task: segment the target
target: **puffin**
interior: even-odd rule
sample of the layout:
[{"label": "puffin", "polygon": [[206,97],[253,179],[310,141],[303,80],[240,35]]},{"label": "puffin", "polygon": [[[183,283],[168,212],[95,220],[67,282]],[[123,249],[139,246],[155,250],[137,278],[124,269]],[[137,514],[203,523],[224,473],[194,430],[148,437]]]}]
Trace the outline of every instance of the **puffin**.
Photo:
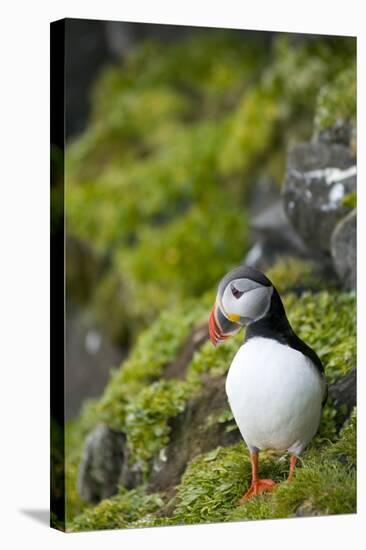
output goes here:
[{"label": "puffin", "polygon": [[225,388],[231,410],[242,437],[249,450],[252,470],[251,486],[239,501],[242,503],[267,491],[273,490],[277,484],[271,479],[263,479],[259,477],[258,453],[263,450],[275,450],[290,454],[288,481],[292,479],[297,460],[318,430],[323,406],[327,399],[327,383],[322,363],[315,351],[297,336],[288,321],[283,303],[277,290],[270,280],[260,271],[247,265],[242,265],[228,272],[219,283],[216,299],[209,320],[209,334],[211,342],[216,346],[238,332],[242,327],[246,327],[244,342],[236,353],[228,371]]}]

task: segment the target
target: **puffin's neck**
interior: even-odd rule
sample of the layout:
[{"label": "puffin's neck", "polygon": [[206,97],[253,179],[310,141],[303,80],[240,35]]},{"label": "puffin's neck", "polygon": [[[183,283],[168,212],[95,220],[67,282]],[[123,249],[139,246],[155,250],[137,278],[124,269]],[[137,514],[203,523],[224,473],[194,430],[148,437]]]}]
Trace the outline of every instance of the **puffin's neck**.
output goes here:
[{"label": "puffin's neck", "polygon": [[245,341],[255,337],[262,337],[274,339],[281,343],[289,346],[307,356],[313,363],[321,375],[324,376],[324,366],[314,350],[300,339],[293,330],[287,318],[283,304],[277,290],[274,288],[270,306],[267,314],[262,318],[249,324],[247,327]]},{"label": "puffin's neck", "polygon": [[254,321],[247,326],[246,333],[246,340],[257,336],[272,338],[284,343],[287,343],[289,339],[294,335],[294,333],[288,320],[286,314],[282,301],[276,289],[274,287],[269,309],[266,315],[256,321]]}]

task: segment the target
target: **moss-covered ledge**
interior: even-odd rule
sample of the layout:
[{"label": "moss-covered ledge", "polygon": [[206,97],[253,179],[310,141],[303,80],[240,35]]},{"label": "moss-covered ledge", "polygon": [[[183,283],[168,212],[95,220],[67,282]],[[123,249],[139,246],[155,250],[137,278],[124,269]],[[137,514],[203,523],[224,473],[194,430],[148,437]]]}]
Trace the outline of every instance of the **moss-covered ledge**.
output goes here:
[{"label": "moss-covered ledge", "polygon": [[[69,526],[73,529],[83,529],[83,516],[79,514],[85,507],[75,492],[77,470],[85,436],[100,422],[125,434],[127,441],[129,467],[140,468],[145,483],[138,488],[138,493],[121,488],[117,496],[84,511],[92,527],[98,524],[98,510],[109,511],[102,517],[113,515],[114,506],[128,509],[127,502],[137,494],[142,501],[149,503],[139,518],[133,516],[129,521],[155,524],[196,521],[193,517],[184,517],[185,495],[196,479],[198,492],[204,501],[211,502],[214,497],[205,481],[198,478],[199,465],[203,466],[207,476],[217,476],[215,483],[221,486],[225,478],[230,486],[221,489],[228,492],[224,504],[218,506],[215,513],[208,512],[201,520],[208,521],[243,518],[244,510],[235,511],[234,500],[244,488],[250,476],[247,452],[242,442],[229,446],[240,439],[227,404],[224,386],[226,372],[243,336],[239,334],[216,349],[202,337],[190,361],[185,365],[180,378],[164,377],[165,369],[170,370],[175,361],[184,354],[184,346],[192,340],[191,336],[207,317],[214,294],[212,291],[200,302],[187,303],[185,307],[167,311],[139,337],[130,356],[122,367],[113,374],[101,399],[89,405],[71,430],[67,474],[70,491],[68,496]],[[329,384],[333,384],[355,368],[356,358],[355,325],[355,294],[323,289],[299,294],[281,289],[289,318],[298,334],[314,347],[324,363]],[[344,479],[349,488],[354,487],[354,472],[338,457],[350,455],[350,447],[355,448],[355,432],[353,428],[339,434],[339,429],[351,412],[345,408],[337,410],[330,399],[324,410],[319,432],[304,457],[304,466],[296,478],[308,485],[312,476],[327,494],[326,486],[336,488],[328,508],[316,501],[308,510],[306,493],[300,504],[285,509],[281,499],[287,485],[283,483],[274,497],[262,497],[247,509],[248,517],[288,517],[295,514],[316,513],[336,513],[338,494],[341,508],[345,502],[344,513],[351,510],[353,501],[339,492]],[[288,465],[268,455],[261,464],[278,481],[284,480]],[[150,512],[151,495],[158,495],[162,505]],[[274,281],[285,271],[280,264],[271,274]],[[186,449],[178,463],[175,458],[184,445]],[[314,288],[313,282],[309,282],[309,288]],[[179,474],[172,476],[172,469]],[[177,493],[173,487],[178,483]],[[297,277],[301,278],[301,268]],[[204,444],[199,444],[200,437]]]},{"label": "moss-covered ledge", "polygon": [[356,409],[334,442],[323,445],[313,444],[305,453],[292,481],[287,483],[288,464],[284,457],[279,457],[273,453],[262,453],[260,467],[264,476],[270,476],[279,484],[273,493],[260,496],[244,505],[239,505],[239,499],[249,484],[251,468],[248,453],[242,442],[228,447],[219,447],[210,452],[198,456],[190,463],[172,501],[165,493],[146,494],[143,487],[130,491],[121,490],[119,494],[102,502],[76,518],[68,528],[72,531],[126,527],[130,528],[148,526],[205,523],[211,522],[279,518],[319,515],[355,513],[356,509]]}]

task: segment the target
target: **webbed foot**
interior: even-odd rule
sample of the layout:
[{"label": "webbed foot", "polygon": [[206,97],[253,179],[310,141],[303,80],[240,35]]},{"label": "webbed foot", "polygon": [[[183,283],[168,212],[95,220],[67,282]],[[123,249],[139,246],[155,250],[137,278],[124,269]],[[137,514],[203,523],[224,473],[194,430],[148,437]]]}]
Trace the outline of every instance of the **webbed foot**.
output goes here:
[{"label": "webbed foot", "polygon": [[277,484],[273,480],[269,479],[255,479],[252,483],[250,487],[246,493],[242,496],[239,502],[242,504],[254,497],[258,496],[264,492],[268,492],[273,490]]}]

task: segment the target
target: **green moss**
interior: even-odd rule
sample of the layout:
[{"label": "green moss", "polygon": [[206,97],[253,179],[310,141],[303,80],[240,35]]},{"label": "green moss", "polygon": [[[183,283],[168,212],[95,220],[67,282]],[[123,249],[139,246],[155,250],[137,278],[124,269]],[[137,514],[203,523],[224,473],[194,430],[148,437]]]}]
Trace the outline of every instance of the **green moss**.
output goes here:
[{"label": "green moss", "polygon": [[356,410],[355,408],[350,417],[346,422],[339,435],[339,438],[334,445],[329,448],[329,452],[330,456],[341,461],[345,465],[352,469],[356,468],[357,456],[357,448],[356,444],[357,436],[357,425]]},{"label": "green moss", "polygon": [[[334,72],[348,66],[350,59],[354,59],[354,46],[350,40],[347,46],[344,42],[344,53],[339,55],[338,46],[328,41],[319,41],[314,44],[304,42],[295,44],[286,36],[279,36],[274,42],[269,58],[270,62],[264,66],[253,86],[243,94],[234,111],[228,129],[226,142],[223,147],[220,158],[219,169],[225,175],[240,173],[242,177],[248,173],[263,173],[254,166],[260,164],[262,158],[265,162],[265,173],[271,176],[275,175],[282,180],[283,171],[278,171],[276,165],[283,169],[287,146],[282,140],[284,126],[285,127],[287,143],[294,138],[298,141],[307,137],[311,130],[309,122],[314,117],[314,106],[320,86],[328,82]],[[352,98],[353,89],[347,95]]]},{"label": "green moss", "polygon": [[80,456],[76,461],[75,457],[71,458],[69,456],[66,460],[66,473],[65,477],[66,483],[65,497],[66,520],[66,526],[78,515],[90,508],[91,506],[80,498],[77,489],[78,469],[80,460]]},{"label": "green moss", "polygon": [[318,432],[311,443],[317,445],[331,441],[333,441],[337,438],[337,413],[333,406],[331,399],[328,397],[327,403],[325,405],[322,411],[321,421]]},{"label": "green moss", "polygon": [[[86,181],[79,185],[70,185],[67,210],[69,231],[92,245],[101,254],[110,256],[109,269],[105,271],[92,296],[91,308],[96,310],[98,319],[113,337],[124,338],[124,332],[136,333],[140,327],[149,323],[154,315],[173,300],[201,294],[214,283],[224,270],[240,260],[242,252],[247,246],[247,220],[245,211],[234,204],[238,197],[235,188],[229,189],[229,194],[222,191],[219,180],[215,175],[215,164],[222,136],[222,124],[205,123],[191,128],[175,130],[173,136],[168,135],[167,143],[161,142],[162,154],[121,167],[112,165],[104,169],[102,180]],[[231,234],[236,234],[236,240],[227,238]]]},{"label": "green moss", "polygon": [[313,512],[324,515],[354,513],[356,512],[356,482],[354,474],[347,473],[340,465],[321,463],[317,462],[303,467],[298,473],[295,479],[285,487],[280,487],[278,492],[275,497],[274,517],[288,517],[295,514],[301,506],[307,505]]},{"label": "green moss", "polygon": [[356,192],[352,192],[352,193],[345,195],[345,196],[342,200],[342,206],[351,210],[355,209],[357,205],[357,194]]},{"label": "green moss", "polygon": [[317,131],[331,126],[337,122],[342,121],[348,121],[355,125],[356,111],[356,64],[354,60],[346,69],[338,73],[332,83],[326,84],[320,89],[317,100],[315,119],[315,128]]},{"label": "green moss", "polygon": [[129,491],[121,490],[118,496],[105,500],[93,509],[87,510],[71,524],[70,530],[79,530],[183,524],[244,520],[283,518],[301,515],[319,515],[356,513],[356,486],[354,469],[356,458],[356,417],[355,411],[341,432],[336,442],[306,451],[296,470],[292,482],[286,482],[288,471],[288,460],[279,459],[278,455],[271,453],[260,453],[260,476],[274,479],[278,484],[274,492],[257,497],[240,506],[239,500],[243,493],[248,489],[251,477],[251,469],[248,452],[243,443],[224,448],[219,447],[212,451],[196,457],[189,465],[178,487],[172,511],[168,515],[164,513],[165,499],[163,495],[145,495],[142,487],[137,490]]},{"label": "green moss", "polygon": [[[77,466],[80,459],[81,447],[87,433],[99,422],[126,433],[131,459],[148,477],[153,460],[169,443],[170,419],[181,413],[192,395],[198,396],[207,378],[225,375],[244,336],[243,331],[216,348],[208,341],[195,353],[188,367],[185,380],[159,380],[166,366],[176,359],[192,328],[208,319],[210,306],[214,299],[215,291],[209,291],[201,301],[195,304],[188,302],[184,308],[174,308],[163,313],[137,340],[133,351],[120,369],[114,372],[102,398],[86,407],[68,439],[68,448],[74,451],[69,454],[67,473],[69,477],[69,518],[84,509],[75,492]],[[286,286],[291,289],[307,270],[289,273],[285,282],[286,271],[281,263],[277,273],[283,273],[282,281],[286,311],[295,331],[318,353],[324,364],[328,382],[332,383],[355,367],[356,355],[355,326],[355,310],[356,302],[354,293],[344,293],[337,291],[306,292],[300,295],[285,292]],[[319,433],[310,446],[308,450],[312,473],[302,475],[319,477],[316,466],[323,463],[323,458],[329,461],[336,456],[346,456],[346,463],[354,464],[355,455],[350,455],[355,439],[355,421],[338,437],[339,418],[330,400],[324,409]],[[187,494],[192,490],[185,487],[203,484],[202,494],[196,501],[202,504],[202,521],[214,521],[223,513],[220,507],[211,509],[207,502],[214,498],[210,492],[206,495],[205,490],[211,491],[209,483],[198,477],[198,468],[193,467],[182,485],[180,506],[172,519],[150,517],[151,525],[194,520],[196,511],[184,519]],[[232,503],[243,489],[243,481],[239,483],[240,460],[249,468],[246,451],[239,445],[233,451],[219,450],[217,457],[225,461],[226,451],[233,461],[232,467],[223,470],[224,476],[233,475],[236,481],[222,498]],[[248,517],[275,517],[272,503],[266,516],[265,511],[270,497],[265,497],[250,505],[247,512]],[[337,461],[333,477],[328,478],[337,496],[344,475],[350,475],[344,463]],[[230,411],[226,409],[207,417],[207,423],[227,423],[227,429],[235,428]],[[263,464],[269,474],[285,478],[283,473],[288,466],[278,465],[267,455]],[[198,463],[209,470],[211,460],[203,457]],[[221,465],[216,472],[206,474],[215,476],[213,486],[217,484]],[[337,508],[331,506],[324,513],[332,513]],[[278,504],[278,515],[283,513],[282,505]],[[333,466],[329,465],[327,473],[330,477]],[[329,441],[335,442],[333,447],[329,447]],[[320,501],[316,501],[316,506],[320,506]],[[292,502],[291,511],[296,506]]]},{"label": "green moss", "polygon": [[247,450],[240,444],[225,448],[218,448],[211,452],[196,458],[189,466],[178,489],[177,503],[173,513],[169,519],[169,523],[200,523],[204,522],[280,518],[291,517],[295,515],[322,515],[348,513],[356,513],[356,487],[354,470],[349,466],[354,466],[356,454],[355,414],[342,431],[339,438],[335,443],[307,451],[296,469],[292,482],[286,482],[289,467],[288,460],[283,460],[270,453],[260,453],[260,476],[274,479],[278,484],[274,492],[260,496],[240,506],[238,500],[248,488],[251,477],[251,468]]},{"label": "green moss", "polygon": [[100,504],[86,511],[82,514],[76,517],[68,527],[68,531],[81,531],[124,528],[133,527],[133,523],[144,517],[160,508],[163,504],[163,499],[159,494],[145,495],[142,488],[136,490],[130,491],[121,490],[119,494],[112,498],[103,500]]},{"label": "green moss", "polygon": [[206,420],[206,426],[209,427],[213,426],[216,424],[226,424],[226,431],[231,431],[237,428],[231,409],[227,407],[214,413],[209,415]]},{"label": "green moss", "polygon": [[189,384],[183,381],[175,380],[156,382],[143,389],[126,407],[126,418],[124,430],[127,434],[128,445],[131,452],[130,457],[131,463],[139,463],[142,469],[148,473],[148,460],[157,455],[168,443],[171,429],[168,423],[169,419],[184,411],[186,401],[192,390]]},{"label": "green moss", "polygon": [[305,293],[300,297],[290,296],[286,297],[285,301],[289,319],[296,333],[309,345],[314,348],[324,365],[327,378],[329,383],[333,383],[338,378],[348,373],[356,365],[356,298],[354,292],[347,293],[336,291],[323,291],[315,294]]},{"label": "green moss", "polygon": [[[285,297],[285,304],[289,319],[296,333],[309,345],[314,349],[322,361],[325,368],[326,377],[329,385],[348,373],[356,364],[356,301],[354,293],[344,293],[337,291],[324,291],[314,294],[306,293],[299,297],[289,295]],[[323,410],[319,432],[315,441],[334,440],[337,433],[338,416],[329,399]]]},{"label": "green moss", "polygon": [[279,108],[273,95],[267,92],[263,92],[262,88],[256,88],[252,91],[247,93],[243,98],[232,118],[231,124],[228,128],[228,137],[223,147],[219,161],[219,170],[224,175],[228,175],[239,172],[244,173],[251,167],[254,161],[272,145],[277,122],[280,117]]},{"label": "green moss", "polygon": [[184,206],[209,196],[210,191],[219,190],[218,182],[214,177],[215,159],[220,149],[226,126],[225,120],[216,122],[206,121],[193,125],[172,126],[162,128],[158,126],[156,131],[149,134],[159,152],[146,156],[143,161],[139,158],[134,161],[113,162],[104,167],[101,176],[79,180],[70,168],[70,182],[67,207],[69,222],[69,230],[84,239],[90,241],[93,235],[92,247],[102,250],[116,243],[125,244],[145,226],[157,225],[178,215],[184,214]]},{"label": "green moss", "polygon": [[[287,37],[279,37],[269,45],[253,37],[243,41],[241,33],[211,31],[194,34],[189,40],[166,47],[152,42],[145,43],[101,75],[94,90],[90,123],[84,134],[68,147],[66,158],[66,206],[68,234],[83,242],[99,260],[101,271],[88,292],[88,313],[105,327],[111,337],[119,342],[129,342],[163,308],[178,300],[202,294],[230,267],[241,260],[247,247],[247,199],[253,185],[262,176],[274,179],[279,185],[282,180],[287,146],[290,141],[310,138],[317,91],[354,59],[354,39],[343,38],[295,42]],[[74,281],[71,265],[76,261],[72,256],[68,261],[67,282]],[[68,285],[75,295],[82,295],[82,291]]]},{"label": "green moss", "polygon": [[[240,243],[245,247],[245,213],[238,213],[236,227],[233,208],[237,195],[229,201],[220,190],[222,184],[215,176],[215,167],[226,129],[226,112],[219,107],[243,89],[247,75],[256,67],[251,53],[265,51],[253,41],[249,50],[234,32],[203,33],[189,41],[166,48],[158,44],[146,43],[125,59],[121,67],[112,68],[101,76],[94,93],[91,122],[85,134],[69,147],[67,157],[67,226],[70,233],[87,242],[101,254],[113,259],[117,255],[125,257],[128,270],[125,274],[119,262],[112,262],[113,270],[119,274],[122,293],[135,274],[140,285],[139,273],[146,267],[153,273],[162,271],[158,258],[168,256],[167,266],[169,272],[163,280],[156,277],[137,307],[134,295],[124,307],[125,318],[134,320],[134,308],[144,308],[144,316],[166,305],[174,292],[187,295],[190,291],[187,274],[197,276],[191,285],[201,293],[213,280],[212,270],[219,262],[208,261],[217,254],[227,265],[240,259],[233,247],[222,246],[231,230],[235,230]],[[95,293],[102,298],[90,305],[98,310],[114,300],[117,283],[111,287],[102,283],[102,291]],[[216,200],[220,205],[215,232],[210,231],[213,221],[209,214]],[[156,257],[149,253],[150,228],[156,228],[153,246]],[[167,249],[174,249],[182,256],[174,267],[174,253],[168,254]],[[205,231],[206,239],[197,243],[196,234]],[[166,280],[173,293],[163,293]],[[182,237],[182,230],[185,226],[189,229]],[[205,262],[196,262],[201,254]],[[108,272],[109,279],[115,281],[114,277]],[[117,315],[119,323],[123,316]],[[204,273],[208,276],[204,284]]]},{"label": "green moss", "polygon": [[154,323],[144,332],[138,338],[132,352],[121,368],[113,372],[103,395],[98,402],[96,414],[99,421],[106,423],[109,427],[119,430],[125,430],[126,405],[148,384],[159,378],[164,367],[173,362],[194,325],[201,320],[204,312],[201,306],[188,303],[185,308],[176,308],[162,313]]},{"label": "green moss", "polygon": [[297,470],[296,475],[291,482],[281,482],[272,494],[263,495],[254,499],[243,505],[232,510],[227,519],[232,520],[245,520],[286,518],[298,516],[343,514],[356,512],[356,487],[354,474],[348,472],[338,463],[313,461],[304,463],[303,467]]},{"label": "green moss", "polygon": [[220,376],[226,373],[235,354],[243,338],[243,334],[239,333],[238,335],[222,343],[217,348],[213,347],[212,343],[208,341],[196,352],[188,368],[188,379],[194,379],[205,373],[215,376]]},{"label": "green moss", "polygon": [[[121,251],[117,257],[118,272],[125,278],[126,290],[129,298],[127,306],[133,317],[149,321],[163,305],[174,303],[187,296],[198,296],[205,290],[211,287],[220,277],[223,271],[227,270],[240,259],[237,252],[246,248],[246,220],[240,211],[234,208],[225,214],[212,202],[207,212],[201,208],[193,207],[182,217],[155,229],[147,228],[141,232],[138,246],[128,251]],[[227,240],[225,235],[237,235],[235,240]],[[209,239],[202,238],[211,232],[214,234]],[[225,198],[220,197],[221,207]],[[150,304],[147,312],[145,304]],[[215,202],[219,197],[215,196]]]},{"label": "green moss", "polygon": [[278,260],[266,273],[267,277],[270,279],[281,295],[292,291],[305,290],[318,291],[329,287],[329,280],[324,280],[318,270],[317,266],[311,261],[288,257]]},{"label": "green moss", "polygon": [[[97,400],[84,403],[82,410],[77,420],[68,423],[66,431],[66,513],[68,522],[87,507],[77,494],[77,474],[86,435],[101,422],[107,424],[110,428],[128,432],[132,455],[136,458],[144,460],[151,456],[151,452],[158,452],[165,443],[169,432],[167,422],[171,415],[177,414],[178,410],[182,405],[183,387],[180,402],[177,398],[180,390],[173,382],[149,386],[153,381],[158,379],[166,366],[173,362],[194,325],[200,322],[205,314],[205,299],[202,300],[203,305],[188,303],[184,308],[180,307],[163,312],[150,327],[139,336],[130,355],[120,368],[112,371],[109,382],[101,398]],[[149,442],[143,439],[148,432]],[[150,444],[149,451],[143,448]],[[130,416],[126,424],[127,411]],[[144,404],[144,410],[137,409]],[[146,464],[140,461],[145,470]],[[159,437],[156,431],[161,430]]]},{"label": "green moss", "polygon": [[[198,457],[191,462],[182,478],[182,482],[178,488],[177,503],[171,519],[174,523],[183,523],[187,524],[220,521],[225,521],[238,505],[240,498],[249,487],[251,476],[251,466],[247,449],[242,443],[229,447],[219,448]],[[272,476],[275,481],[282,481],[286,472],[287,465],[281,461],[271,459],[269,454],[263,453],[261,459],[261,474],[265,477]]]},{"label": "green moss", "polygon": [[173,522],[188,524],[215,521],[222,521],[227,513],[236,505],[238,500],[243,493],[250,475],[251,468],[249,458],[243,444],[227,448],[218,448],[193,460],[188,467],[178,488],[177,505],[173,514]]}]

